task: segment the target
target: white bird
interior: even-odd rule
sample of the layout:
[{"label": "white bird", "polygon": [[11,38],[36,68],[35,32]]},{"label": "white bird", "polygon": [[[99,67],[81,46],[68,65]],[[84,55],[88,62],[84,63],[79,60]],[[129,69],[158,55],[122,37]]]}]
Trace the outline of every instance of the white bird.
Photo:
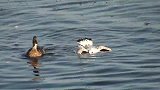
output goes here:
[{"label": "white bird", "polygon": [[95,54],[99,52],[108,52],[112,51],[112,49],[108,47],[104,46],[93,46],[93,42],[91,38],[82,38],[77,40],[78,46],[78,48],[77,53],[80,54],[87,54],[85,53],[91,54]]}]

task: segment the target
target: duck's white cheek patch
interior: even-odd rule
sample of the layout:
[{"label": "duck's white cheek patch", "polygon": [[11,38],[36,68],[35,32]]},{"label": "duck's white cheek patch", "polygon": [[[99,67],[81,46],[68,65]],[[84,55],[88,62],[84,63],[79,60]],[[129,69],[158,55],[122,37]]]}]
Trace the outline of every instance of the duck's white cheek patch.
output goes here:
[{"label": "duck's white cheek patch", "polygon": [[35,44],[33,48],[36,49],[37,49],[37,46],[39,45]]}]

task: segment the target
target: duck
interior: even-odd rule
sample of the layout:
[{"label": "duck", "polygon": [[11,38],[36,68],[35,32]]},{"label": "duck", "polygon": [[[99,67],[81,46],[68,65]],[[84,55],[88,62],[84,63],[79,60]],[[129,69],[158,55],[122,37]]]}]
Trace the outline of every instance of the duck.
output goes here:
[{"label": "duck", "polygon": [[38,44],[37,36],[33,36],[32,44],[33,44],[32,48],[29,49],[26,54],[27,57],[34,58],[43,56],[45,53],[44,49],[39,47]]},{"label": "duck", "polygon": [[111,52],[112,50],[112,49],[106,46],[101,46],[103,45],[97,46],[93,46],[93,42],[91,38],[82,38],[77,40],[78,46],[78,48],[77,53],[81,55],[84,54],[95,54],[99,52]]}]

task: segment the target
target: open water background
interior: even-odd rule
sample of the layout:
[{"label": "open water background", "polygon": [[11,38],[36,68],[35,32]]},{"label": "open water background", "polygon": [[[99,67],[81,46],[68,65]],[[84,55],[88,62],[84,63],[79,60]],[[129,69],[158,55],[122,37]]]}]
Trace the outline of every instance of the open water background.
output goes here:
[{"label": "open water background", "polygon": [[[36,90],[108,90],[160,90],[160,0],[0,0],[0,90],[10,89],[21,90],[25,89]],[[89,37],[93,39],[96,45],[107,45],[114,50],[110,53],[89,57],[81,58],[75,53],[76,47],[76,40],[83,37]],[[38,60],[30,60],[24,56],[25,52],[32,46],[32,38],[34,35],[38,35],[39,44],[47,49],[47,54]],[[32,68],[36,66],[39,68]]]}]

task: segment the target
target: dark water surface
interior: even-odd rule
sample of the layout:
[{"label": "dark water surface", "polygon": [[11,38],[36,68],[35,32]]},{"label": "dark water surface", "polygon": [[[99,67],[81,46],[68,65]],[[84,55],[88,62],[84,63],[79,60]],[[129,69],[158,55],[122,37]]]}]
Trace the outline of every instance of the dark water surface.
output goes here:
[{"label": "dark water surface", "polygon": [[[0,72],[0,90],[10,89],[21,90],[25,89],[36,90],[62,90],[66,89],[73,90],[141,90],[160,90],[160,0],[0,0]],[[79,58],[75,52],[76,48],[76,40],[82,37],[89,37],[93,39],[96,44],[108,45],[113,51],[110,53],[84,58]],[[30,60],[23,55],[32,45],[32,38],[35,34],[38,36],[40,46],[44,46],[47,50],[47,54],[38,60]]]}]

